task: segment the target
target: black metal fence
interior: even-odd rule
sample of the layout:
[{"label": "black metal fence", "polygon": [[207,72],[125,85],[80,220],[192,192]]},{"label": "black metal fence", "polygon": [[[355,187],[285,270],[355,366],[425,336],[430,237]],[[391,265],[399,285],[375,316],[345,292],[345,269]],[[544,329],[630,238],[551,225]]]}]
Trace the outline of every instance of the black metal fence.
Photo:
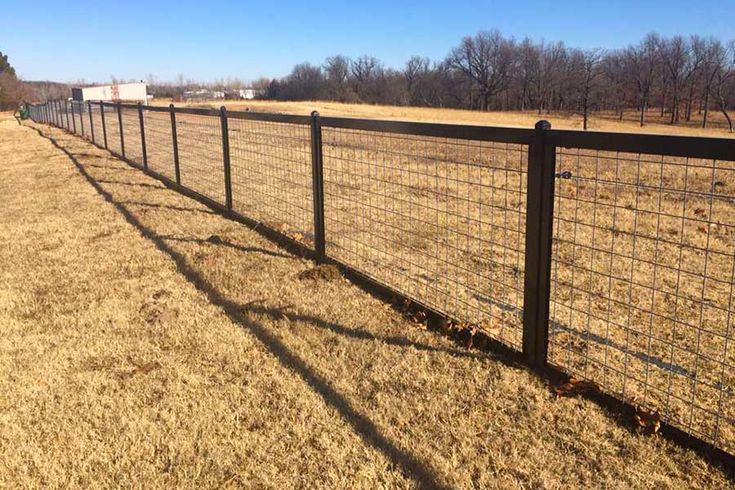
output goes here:
[{"label": "black metal fence", "polygon": [[33,121],[53,124],[80,135],[207,204],[311,251],[318,260],[336,262],[369,282],[414,302],[430,311],[464,324],[521,353],[530,366],[556,369],[597,383],[605,392],[627,403],[656,408],[672,430],[692,435],[730,455],[735,454],[735,333],[733,313],[735,274],[735,140],[554,130],[543,120],[533,129],[500,128],[289,115],[92,102],[51,101],[29,107]]}]

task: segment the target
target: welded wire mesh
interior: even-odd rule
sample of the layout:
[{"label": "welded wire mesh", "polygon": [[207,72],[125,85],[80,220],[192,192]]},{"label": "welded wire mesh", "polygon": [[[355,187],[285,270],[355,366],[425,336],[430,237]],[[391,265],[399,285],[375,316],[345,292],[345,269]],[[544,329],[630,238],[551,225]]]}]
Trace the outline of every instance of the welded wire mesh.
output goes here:
[{"label": "welded wire mesh", "polygon": [[92,103],[88,109],[91,114],[92,125],[94,136],[94,142],[99,146],[104,148],[104,135],[101,116],[101,111],[99,103]]},{"label": "welded wire mesh", "polygon": [[330,128],[323,128],[326,233],[328,254],[401,292],[457,319],[475,325],[493,337],[518,348],[521,344],[523,296],[527,146]]},{"label": "welded wire mesh", "polygon": [[121,112],[123,133],[124,137],[125,153],[126,158],[140,165],[143,165],[143,160],[142,143],[139,112],[137,108],[122,107]]},{"label": "welded wire mesh", "polygon": [[310,126],[304,125],[234,119],[229,119],[229,133],[233,203],[234,210],[256,220],[261,221],[291,237],[308,244],[314,243]]},{"label": "welded wire mesh", "polygon": [[108,149],[117,154],[122,156],[122,148],[120,136],[120,122],[118,118],[117,106],[108,106],[103,106],[104,110],[105,126],[107,137]]},{"label": "welded wire mesh", "polygon": [[168,112],[160,112],[144,110],[144,128],[146,140],[146,148],[148,163],[148,167],[152,170],[173,180],[175,179],[175,172],[173,152],[173,144],[170,115]]},{"label": "welded wire mesh", "polygon": [[735,450],[735,355],[732,322],[733,305],[735,214],[735,162],[730,162],[570,149],[557,149],[557,168],[573,172],[573,179],[557,181],[552,275],[550,361],[573,373],[592,379],[619,398],[659,409],[666,420],[726,450]]},{"label": "welded wire mesh", "polygon": [[76,134],[85,137],[88,130],[88,121],[85,121],[84,118],[83,106],[82,102],[76,101],[71,101],[73,118],[74,116],[73,128]]},{"label": "welded wire mesh", "polygon": [[204,196],[214,200],[220,203],[224,203],[225,196],[224,187],[224,169],[222,151],[221,120],[219,116],[177,113],[176,118],[177,134],[181,180],[181,184]]}]

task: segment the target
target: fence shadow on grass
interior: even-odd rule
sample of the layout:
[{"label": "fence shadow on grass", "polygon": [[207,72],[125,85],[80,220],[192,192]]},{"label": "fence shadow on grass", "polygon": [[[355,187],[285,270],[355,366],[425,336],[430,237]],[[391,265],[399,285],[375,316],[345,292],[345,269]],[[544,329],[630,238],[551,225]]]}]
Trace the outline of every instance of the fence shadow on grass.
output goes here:
[{"label": "fence shadow on grass", "polygon": [[[227,298],[198,271],[190,265],[186,258],[166,243],[166,238],[158,235],[144,224],[122,203],[114,199],[113,195],[102,186],[102,182],[117,184],[121,182],[98,181],[88,172],[75,155],[65,148],[52,136],[35,127],[30,126],[42,137],[48,140],[69,158],[78,171],[104,200],[114,206],[127,222],[133,226],[160,251],[169,256],[175,263],[178,271],[193,285],[207,296],[211,303],[221,308],[232,321],[247,329],[266,347],[272,352],[283,365],[295,373],[304,381],[331,407],[338,413],[366,443],[380,452],[401,469],[405,476],[414,480],[420,488],[441,488],[445,486],[433,470],[413,455],[401,448],[393,441],[383,434],[371,419],[354,408],[347,398],[334,388],[322,377],[313,371],[305,361],[291,350],[287,345],[270,332],[266,326],[249,318],[243,313],[243,309],[247,310],[247,305],[241,305]],[[343,333],[348,331],[354,333],[344,327],[322,321],[320,325]],[[273,315],[283,313],[273,308],[268,314]],[[145,187],[162,188],[145,183]]]}]

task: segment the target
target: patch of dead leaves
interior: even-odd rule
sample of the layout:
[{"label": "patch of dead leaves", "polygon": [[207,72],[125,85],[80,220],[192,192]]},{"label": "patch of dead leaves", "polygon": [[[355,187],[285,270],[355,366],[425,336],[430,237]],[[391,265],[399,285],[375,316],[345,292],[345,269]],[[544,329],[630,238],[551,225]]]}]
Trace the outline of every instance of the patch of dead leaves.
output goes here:
[{"label": "patch of dead leaves", "polygon": [[554,387],[553,390],[556,398],[569,397],[589,393],[595,393],[599,391],[599,386],[593,381],[579,379],[572,376],[566,381]]},{"label": "patch of dead leaves", "polygon": [[648,435],[657,433],[660,429],[661,425],[661,415],[659,409],[647,409],[637,404],[635,407],[634,419],[637,424],[638,431],[644,434],[648,434]]},{"label": "patch of dead leaves", "polygon": [[339,270],[335,265],[329,264],[322,264],[299,273],[298,278],[302,280],[321,280],[329,282],[339,279],[342,276]]}]

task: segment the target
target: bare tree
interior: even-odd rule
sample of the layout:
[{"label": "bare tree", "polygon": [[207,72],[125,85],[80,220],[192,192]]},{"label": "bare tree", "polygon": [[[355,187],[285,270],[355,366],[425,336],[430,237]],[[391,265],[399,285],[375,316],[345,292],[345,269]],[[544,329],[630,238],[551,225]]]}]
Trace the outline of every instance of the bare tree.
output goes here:
[{"label": "bare tree", "polygon": [[597,83],[602,73],[600,66],[600,61],[602,57],[602,52],[598,50],[590,50],[581,53],[581,85],[580,96],[581,108],[583,116],[583,129],[587,131],[590,111],[595,103],[597,95]]},{"label": "bare tree", "polygon": [[728,113],[729,102],[728,96],[732,96],[733,91],[731,85],[735,79],[735,41],[734,41],[725,46],[718,42],[715,48],[714,58],[715,62],[715,71],[711,88],[713,97],[719,109],[724,116],[728,124],[729,132],[733,133],[733,122]]},{"label": "bare tree", "polygon": [[645,124],[645,115],[649,105],[656,67],[659,59],[659,51],[660,41],[658,35],[654,34],[649,34],[641,43],[626,50],[626,59],[632,80],[636,88],[637,96],[637,102],[640,113],[640,125],[642,128]]},{"label": "bare tree", "polygon": [[514,60],[513,41],[504,39],[498,31],[487,32],[483,31],[472,37],[465,37],[459,46],[454,48],[447,59],[448,66],[457,70],[475,83],[480,94],[481,110],[489,110],[491,98],[507,88],[510,78],[511,67]]},{"label": "bare tree", "polygon": [[324,65],[324,72],[328,86],[327,91],[330,98],[344,102],[351,100],[350,91],[348,84],[348,80],[350,73],[350,59],[342,55],[337,55],[326,58]]}]

